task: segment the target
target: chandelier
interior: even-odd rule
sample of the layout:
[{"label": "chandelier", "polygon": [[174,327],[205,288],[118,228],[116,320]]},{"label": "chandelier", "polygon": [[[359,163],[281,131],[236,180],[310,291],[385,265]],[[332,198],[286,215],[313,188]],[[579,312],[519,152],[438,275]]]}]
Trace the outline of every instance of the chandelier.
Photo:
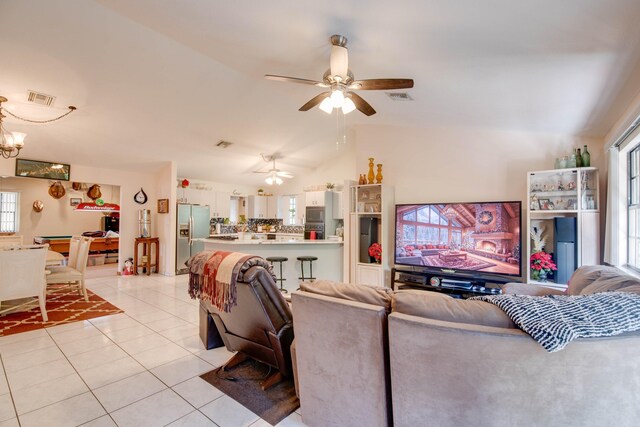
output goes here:
[{"label": "chandelier", "polygon": [[443,213],[444,215],[450,222],[456,219],[457,215],[457,213],[453,207],[449,206],[449,207],[445,209]]},{"label": "chandelier", "polygon": [[76,110],[76,107],[72,106],[68,107],[69,111],[56,118],[45,120],[32,120],[20,117],[14,114],[2,107],[2,103],[8,101],[6,97],[0,96],[0,154],[6,159],[17,157],[24,144],[24,140],[26,137],[26,133],[20,132],[10,132],[6,130],[3,124],[3,120],[6,116],[2,113],[4,112],[17,119],[28,122],[41,124],[56,121]]}]

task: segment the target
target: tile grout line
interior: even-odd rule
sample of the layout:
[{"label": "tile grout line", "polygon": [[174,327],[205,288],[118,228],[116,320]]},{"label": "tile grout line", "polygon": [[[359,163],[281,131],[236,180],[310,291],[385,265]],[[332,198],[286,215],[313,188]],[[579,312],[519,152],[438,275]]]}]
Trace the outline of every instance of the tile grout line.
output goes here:
[{"label": "tile grout line", "polygon": [[0,362],[2,365],[2,369],[5,376],[5,380],[7,384],[7,387],[9,391],[9,395],[10,395],[15,415],[15,419],[17,420],[19,426],[21,426],[21,422],[18,415],[12,390],[11,389],[7,375],[6,369],[4,365],[4,362],[2,353],[0,351]]}]

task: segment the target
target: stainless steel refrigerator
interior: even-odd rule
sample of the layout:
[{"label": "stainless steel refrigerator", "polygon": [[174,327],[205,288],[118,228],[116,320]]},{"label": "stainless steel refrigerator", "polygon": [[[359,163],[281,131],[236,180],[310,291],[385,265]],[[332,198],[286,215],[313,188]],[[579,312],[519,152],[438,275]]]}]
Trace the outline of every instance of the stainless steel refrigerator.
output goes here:
[{"label": "stainless steel refrigerator", "polygon": [[207,238],[210,234],[210,210],[209,206],[185,204],[177,204],[177,231],[176,254],[176,274],[180,274],[189,273],[185,263],[190,257],[204,250],[204,243],[199,241],[194,241],[194,239],[201,238]]}]

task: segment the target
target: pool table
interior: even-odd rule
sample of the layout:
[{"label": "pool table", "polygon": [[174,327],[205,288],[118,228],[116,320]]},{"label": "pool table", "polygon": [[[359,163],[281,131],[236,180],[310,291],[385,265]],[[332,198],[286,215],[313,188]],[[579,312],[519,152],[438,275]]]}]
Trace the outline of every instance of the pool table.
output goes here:
[{"label": "pool table", "polygon": [[[49,249],[53,251],[65,254],[68,254],[71,236],[39,236],[34,238],[34,244],[49,244]],[[119,238],[94,238],[90,247],[90,252],[118,251]]]}]

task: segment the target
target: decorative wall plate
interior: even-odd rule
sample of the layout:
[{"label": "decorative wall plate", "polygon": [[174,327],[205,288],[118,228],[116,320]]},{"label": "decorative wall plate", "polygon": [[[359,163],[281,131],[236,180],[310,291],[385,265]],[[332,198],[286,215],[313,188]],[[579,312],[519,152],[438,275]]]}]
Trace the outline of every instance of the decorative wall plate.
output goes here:
[{"label": "decorative wall plate", "polygon": [[141,188],[139,192],[134,195],[134,201],[139,204],[145,204],[148,200],[148,198],[146,194],[142,188]]}]

